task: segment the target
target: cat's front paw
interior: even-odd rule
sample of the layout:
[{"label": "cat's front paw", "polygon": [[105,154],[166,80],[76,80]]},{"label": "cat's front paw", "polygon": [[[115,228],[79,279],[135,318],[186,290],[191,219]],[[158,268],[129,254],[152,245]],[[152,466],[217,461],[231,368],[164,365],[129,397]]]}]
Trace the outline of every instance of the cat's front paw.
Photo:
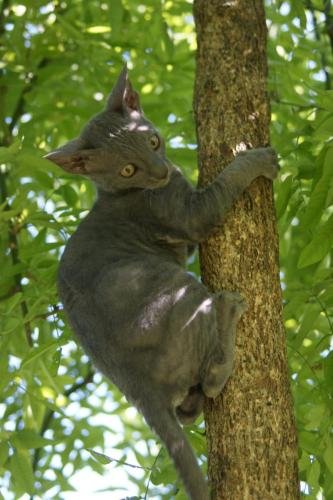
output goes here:
[{"label": "cat's front paw", "polygon": [[257,148],[250,151],[257,155],[258,161],[262,169],[261,175],[267,178],[272,180],[276,179],[279,170],[278,157],[276,151],[270,147],[264,148]]},{"label": "cat's front paw", "polygon": [[257,148],[249,150],[239,153],[240,155],[244,155],[249,160],[251,164],[255,165],[258,170],[258,175],[261,175],[269,179],[273,180],[277,177],[279,169],[278,158],[276,153],[274,149],[270,147],[266,147],[262,148]]}]

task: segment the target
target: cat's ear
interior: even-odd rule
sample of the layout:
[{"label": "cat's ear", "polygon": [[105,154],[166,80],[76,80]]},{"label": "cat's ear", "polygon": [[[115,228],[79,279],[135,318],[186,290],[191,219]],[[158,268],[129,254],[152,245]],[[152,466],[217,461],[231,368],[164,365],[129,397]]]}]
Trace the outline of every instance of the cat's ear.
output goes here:
[{"label": "cat's ear", "polygon": [[142,108],[141,110],[139,95],[133,88],[128,78],[128,74],[127,65],[125,64],[122,71],[119,76],[117,81],[108,99],[107,104],[107,110],[114,112],[122,112],[126,110],[130,112],[135,112],[142,113]]},{"label": "cat's ear", "polygon": [[81,138],[77,138],[68,142],[63,146],[45,155],[45,158],[51,161],[59,166],[69,173],[85,175],[89,174],[94,164],[94,159],[96,155],[96,150],[92,149],[86,149]]}]

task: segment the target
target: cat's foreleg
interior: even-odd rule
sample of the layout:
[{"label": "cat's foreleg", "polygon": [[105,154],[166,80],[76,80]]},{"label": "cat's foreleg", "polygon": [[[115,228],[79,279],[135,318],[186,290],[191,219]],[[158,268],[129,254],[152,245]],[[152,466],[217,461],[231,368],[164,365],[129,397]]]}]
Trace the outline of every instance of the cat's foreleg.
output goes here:
[{"label": "cat's foreleg", "polygon": [[233,366],[234,356],[236,328],[239,320],[246,309],[246,304],[238,292],[232,292],[224,291],[214,295],[214,300],[216,308],[217,331],[219,342],[217,348],[208,361],[205,371],[202,383],[202,389],[206,396],[213,398],[220,394],[223,388],[231,374]]}]

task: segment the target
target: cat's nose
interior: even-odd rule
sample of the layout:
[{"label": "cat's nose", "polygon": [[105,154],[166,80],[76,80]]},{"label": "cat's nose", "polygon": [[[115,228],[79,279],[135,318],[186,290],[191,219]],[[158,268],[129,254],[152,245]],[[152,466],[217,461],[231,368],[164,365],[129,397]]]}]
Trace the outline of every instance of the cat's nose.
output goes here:
[{"label": "cat's nose", "polygon": [[156,161],[154,161],[154,163],[151,169],[151,172],[154,177],[155,178],[159,180],[163,180],[168,177],[169,171],[169,163],[167,160],[159,159]]}]

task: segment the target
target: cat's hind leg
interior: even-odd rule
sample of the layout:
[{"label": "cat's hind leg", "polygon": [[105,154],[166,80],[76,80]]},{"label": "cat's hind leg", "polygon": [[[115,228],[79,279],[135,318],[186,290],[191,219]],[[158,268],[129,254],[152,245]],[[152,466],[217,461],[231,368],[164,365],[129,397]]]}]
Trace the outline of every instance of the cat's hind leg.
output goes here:
[{"label": "cat's hind leg", "polygon": [[200,384],[190,387],[187,395],[183,401],[180,405],[176,407],[176,414],[178,419],[182,424],[187,425],[193,424],[197,417],[202,413],[204,401],[204,394],[202,388]]},{"label": "cat's hind leg", "polygon": [[233,365],[236,328],[238,321],[247,308],[246,304],[238,292],[232,292],[224,291],[214,295],[214,299],[217,325],[218,344],[215,350],[211,355],[205,368],[202,383],[202,389],[206,396],[213,398],[220,394],[232,371]]}]

